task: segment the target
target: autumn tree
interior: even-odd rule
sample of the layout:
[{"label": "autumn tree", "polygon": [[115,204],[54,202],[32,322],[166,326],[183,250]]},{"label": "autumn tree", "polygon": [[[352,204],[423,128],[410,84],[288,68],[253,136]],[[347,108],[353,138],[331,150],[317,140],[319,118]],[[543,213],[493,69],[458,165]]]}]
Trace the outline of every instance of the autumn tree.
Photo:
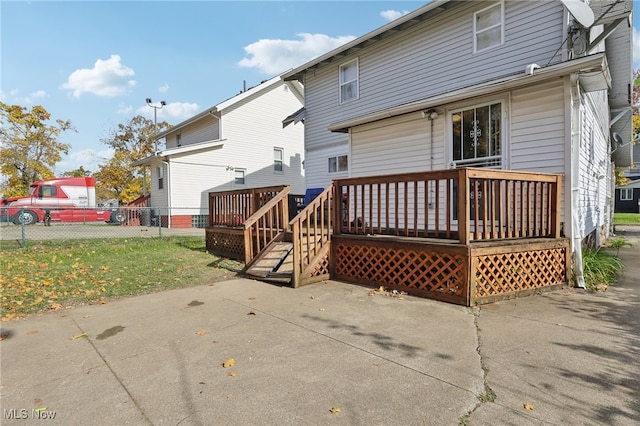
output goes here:
[{"label": "autumn tree", "polygon": [[64,172],[62,175],[64,177],[88,177],[92,175],[92,174],[91,170],[88,170],[81,166],[80,167],[74,170]]},{"label": "autumn tree", "polygon": [[[97,190],[103,198],[114,198],[123,204],[134,200],[143,194],[143,180],[147,179],[146,185],[150,185],[142,167],[134,166],[134,162],[154,154],[156,129],[154,122],[142,116],[135,116],[128,122],[117,126],[108,137],[101,141],[114,150],[114,156],[104,164],[99,166],[99,170],[95,174]],[[157,124],[157,132],[164,131],[171,126],[166,122],[162,122]]]},{"label": "autumn tree", "polygon": [[50,122],[51,114],[41,106],[33,106],[30,110],[18,105],[10,105],[0,102],[0,171],[3,177],[0,187],[0,193],[3,198],[28,194],[30,184],[35,181],[53,177],[53,169],[56,163],[62,159],[62,154],[68,154],[71,145],[60,142],[58,138],[64,131],[74,131],[70,121],[58,119],[55,124]]}]

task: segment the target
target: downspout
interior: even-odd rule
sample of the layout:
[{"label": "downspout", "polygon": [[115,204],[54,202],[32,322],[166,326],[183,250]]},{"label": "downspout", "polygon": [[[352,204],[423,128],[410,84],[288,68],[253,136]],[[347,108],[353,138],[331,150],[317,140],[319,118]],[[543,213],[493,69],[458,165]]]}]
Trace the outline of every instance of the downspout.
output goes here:
[{"label": "downspout", "polygon": [[167,169],[167,184],[166,186],[167,190],[168,212],[167,216],[168,222],[167,221],[168,229],[171,229],[171,216],[172,211],[171,192],[171,183],[170,176],[171,178],[170,169],[170,165],[169,161],[167,161],[161,160],[162,163],[166,165]]},{"label": "downspout", "polygon": [[571,208],[571,244],[574,257],[574,271],[576,279],[576,286],[580,288],[585,288],[582,253],[582,237],[580,229],[580,214],[578,208],[578,203],[580,192],[579,168],[580,162],[581,117],[580,102],[580,93],[577,74],[572,74],[570,78],[571,108],[571,198],[570,204]]}]

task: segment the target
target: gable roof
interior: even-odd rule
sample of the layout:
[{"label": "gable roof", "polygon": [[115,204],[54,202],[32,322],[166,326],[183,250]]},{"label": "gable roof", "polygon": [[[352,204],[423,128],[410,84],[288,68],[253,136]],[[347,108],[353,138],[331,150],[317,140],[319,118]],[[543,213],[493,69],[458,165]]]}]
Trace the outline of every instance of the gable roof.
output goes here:
[{"label": "gable roof", "polygon": [[207,109],[194,116],[189,118],[174,126],[156,135],[156,140],[163,138],[172,133],[188,125],[198,121],[203,118],[211,115],[220,119],[220,114],[223,110],[233,106],[248,98],[258,95],[261,92],[273,86],[282,82],[280,75],[264,81],[259,84],[246,90]]}]

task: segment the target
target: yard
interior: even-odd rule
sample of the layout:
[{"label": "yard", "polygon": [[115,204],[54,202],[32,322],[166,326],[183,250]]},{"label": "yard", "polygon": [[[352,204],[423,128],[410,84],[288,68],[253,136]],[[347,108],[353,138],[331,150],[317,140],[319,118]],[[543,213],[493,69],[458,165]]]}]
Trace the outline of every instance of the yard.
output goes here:
[{"label": "yard", "polygon": [[60,310],[78,304],[107,303],[112,298],[148,293],[175,288],[212,283],[230,278],[242,267],[239,263],[216,257],[206,252],[203,239],[199,237],[167,237],[160,239],[152,238],[64,240],[43,241],[30,246],[28,250],[4,249],[0,252],[0,286],[2,290],[1,319],[5,321],[31,313],[47,310]]},{"label": "yard", "polygon": [[614,213],[614,225],[640,225],[640,213]]}]

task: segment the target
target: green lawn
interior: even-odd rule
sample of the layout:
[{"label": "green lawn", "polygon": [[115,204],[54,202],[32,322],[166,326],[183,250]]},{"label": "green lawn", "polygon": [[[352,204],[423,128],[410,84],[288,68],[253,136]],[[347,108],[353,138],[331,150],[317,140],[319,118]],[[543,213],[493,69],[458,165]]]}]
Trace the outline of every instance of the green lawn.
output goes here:
[{"label": "green lawn", "polygon": [[111,298],[154,292],[166,289],[205,284],[233,277],[242,265],[236,262],[218,258],[206,252],[203,239],[199,237],[165,237],[161,238],[136,238],[124,239],[47,241],[30,246],[28,250],[14,249],[0,251],[1,319],[7,320],[30,313],[45,310],[57,310],[69,305],[84,303],[105,303]]},{"label": "green lawn", "polygon": [[614,213],[614,225],[640,225],[640,213]]}]

